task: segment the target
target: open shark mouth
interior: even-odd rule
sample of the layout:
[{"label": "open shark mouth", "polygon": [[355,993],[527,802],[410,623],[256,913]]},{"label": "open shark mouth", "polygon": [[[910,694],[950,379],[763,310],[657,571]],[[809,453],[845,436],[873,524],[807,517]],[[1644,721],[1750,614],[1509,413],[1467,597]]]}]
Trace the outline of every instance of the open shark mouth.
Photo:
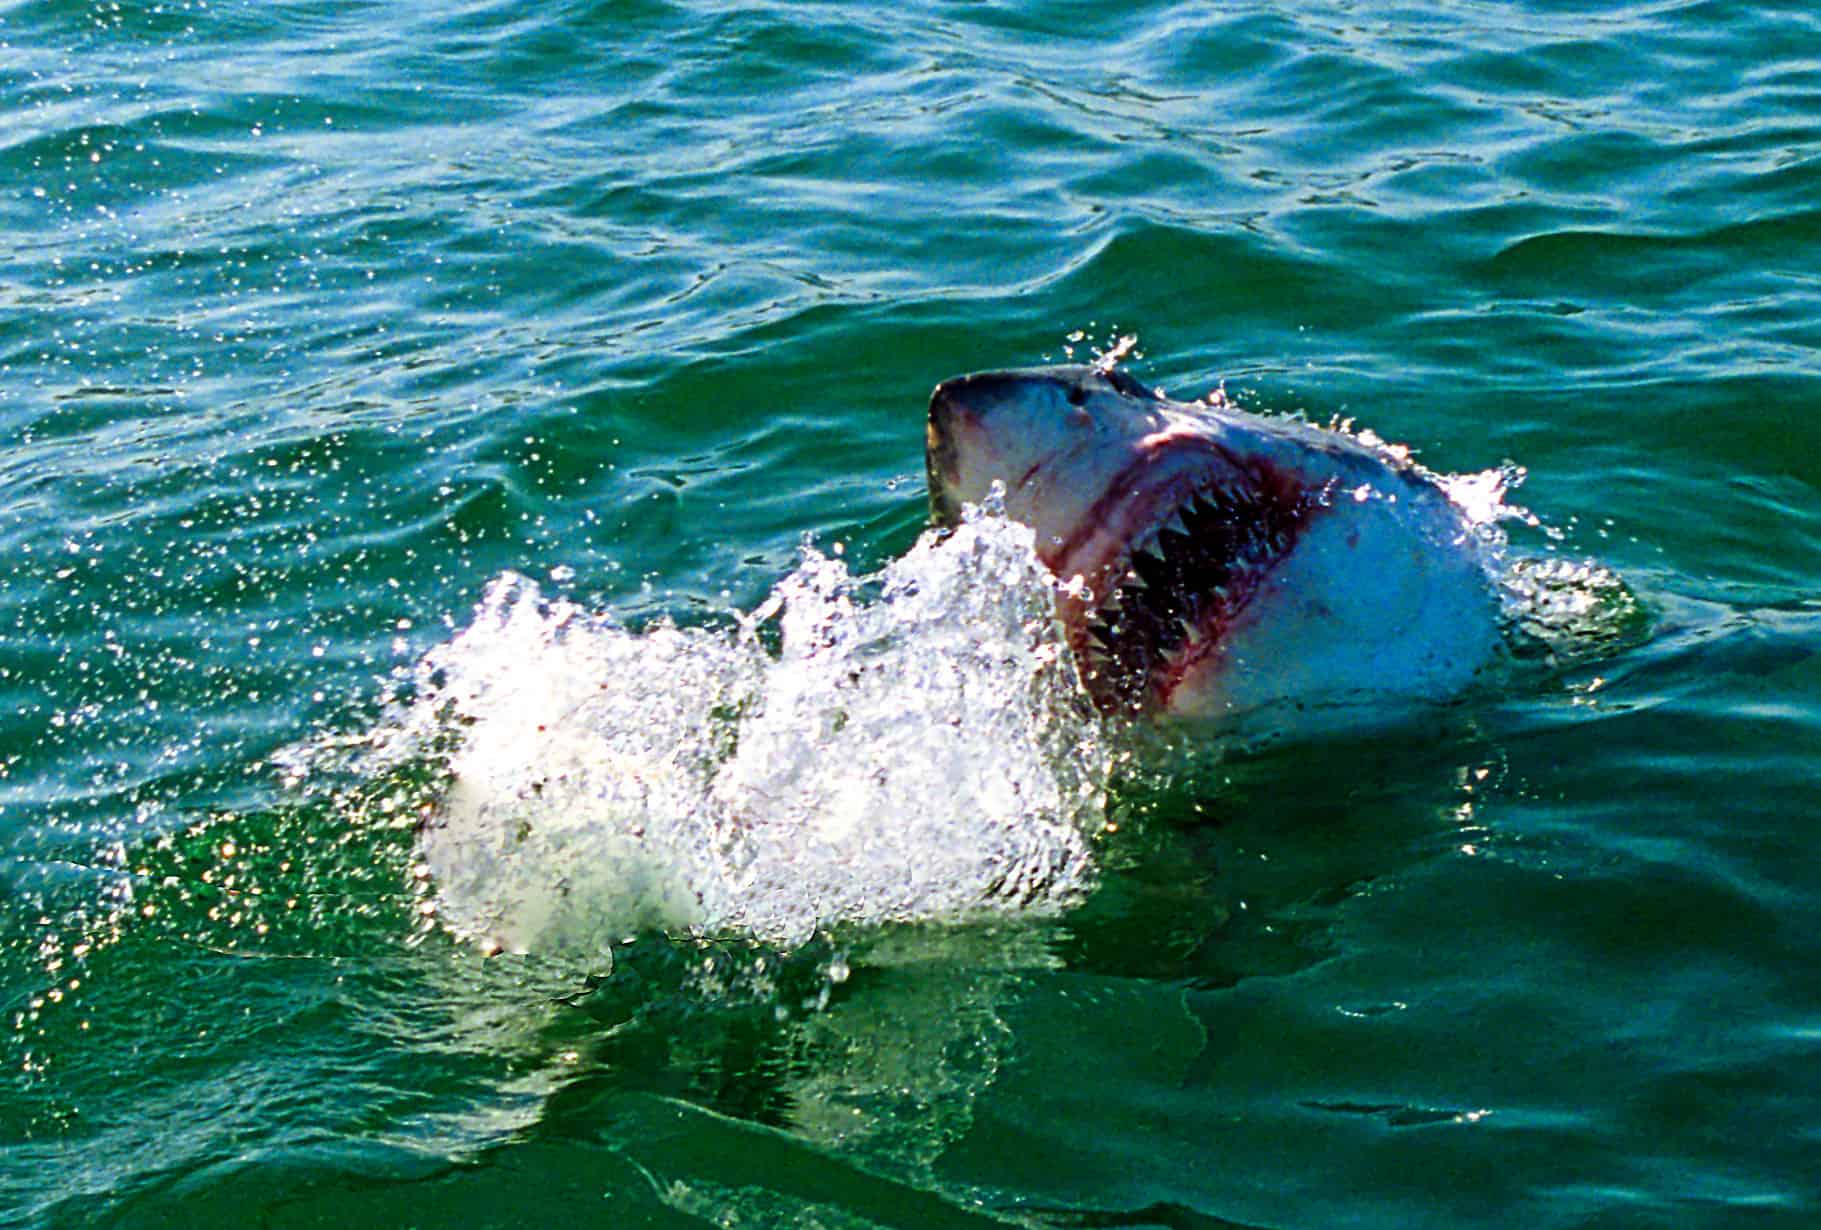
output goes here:
[{"label": "open shark mouth", "polygon": [[1103,710],[1140,712],[1165,709],[1182,679],[1220,654],[1230,631],[1244,619],[1247,605],[1277,563],[1293,549],[1318,500],[1294,479],[1264,463],[1232,467],[1230,476],[1196,486],[1172,506],[1165,501],[1161,515],[1133,528],[1128,548],[1100,571],[1099,599],[1064,604],[1063,615],[1086,687]]},{"label": "open shark mouth", "polygon": [[1414,701],[1458,693],[1495,657],[1500,643],[1498,607],[1475,526],[1437,478],[1399,451],[1361,436],[1249,413],[1220,398],[1178,403],[1115,368],[1062,366],[964,375],[940,384],[931,396],[926,451],[933,518],[956,524],[966,505],[995,499],[1006,517],[1031,527],[1037,554],[1056,579],[1055,608],[1088,693],[1104,712],[1242,723],[1250,715]]}]

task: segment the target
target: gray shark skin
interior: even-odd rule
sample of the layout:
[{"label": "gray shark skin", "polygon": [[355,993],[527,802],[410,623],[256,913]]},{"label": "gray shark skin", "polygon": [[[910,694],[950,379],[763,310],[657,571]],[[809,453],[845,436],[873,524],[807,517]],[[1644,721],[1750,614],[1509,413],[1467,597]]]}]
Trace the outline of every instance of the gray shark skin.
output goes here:
[{"label": "gray shark skin", "polygon": [[1065,366],[961,376],[936,387],[930,405],[926,454],[933,519],[947,525],[1002,484],[1004,514],[1034,530],[1037,553],[1058,579],[1056,608],[1087,690],[1104,712],[1226,721],[1255,713],[1381,709],[1450,699],[1465,690],[1500,652],[1501,620],[1485,534],[1429,473],[1398,455],[1345,433],[1238,411],[1222,399],[1192,405],[1169,400],[1118,369]]}]

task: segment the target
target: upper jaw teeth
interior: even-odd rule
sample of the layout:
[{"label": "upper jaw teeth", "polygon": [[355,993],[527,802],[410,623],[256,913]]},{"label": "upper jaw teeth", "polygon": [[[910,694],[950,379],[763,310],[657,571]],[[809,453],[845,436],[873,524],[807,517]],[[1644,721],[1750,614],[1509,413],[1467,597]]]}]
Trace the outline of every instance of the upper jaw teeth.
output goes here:
[{"label": "upper jaw teeth", "polygon": [[1166,559],[1166,535],[1174,534],[1183,538],[1192,537],[1185,517],[1190,507],[1203,497],[1196,495],[1180,503],[1134,551],[1133,559],[1147,555],[1159,560]]}]

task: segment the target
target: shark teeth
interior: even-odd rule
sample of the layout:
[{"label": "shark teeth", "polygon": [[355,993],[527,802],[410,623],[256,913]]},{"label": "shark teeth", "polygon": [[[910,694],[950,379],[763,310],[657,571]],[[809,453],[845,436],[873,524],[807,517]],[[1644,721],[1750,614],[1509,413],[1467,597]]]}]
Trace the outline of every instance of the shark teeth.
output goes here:
[{"label": "shark teeth", "polygon": [[1298,486],[1263,473],[1195,490],[1169,510],[1140,541],[1133,544],[1104,599],[1086,619],[1081,644],[1097,695],[1115,707],[1148,707],[1187,655],[1204,656],[1219,642],[1226,627],[1247,602],[1258,578],[1292,547],[1312,505]]}]

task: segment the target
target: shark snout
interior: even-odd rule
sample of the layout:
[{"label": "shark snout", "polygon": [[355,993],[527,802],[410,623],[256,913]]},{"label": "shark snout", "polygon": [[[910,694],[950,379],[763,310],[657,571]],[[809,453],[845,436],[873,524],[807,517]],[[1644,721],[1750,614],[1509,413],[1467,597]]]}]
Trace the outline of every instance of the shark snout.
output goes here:
[{"label": "shark snout", "polygon": [[1132,399],[1116,392],[1116,382],[1108,374],[1083,366],[974,373],[950,379],[935,387],[929,407],[926,452],[933,515],[938,522],[953,523],[963,504],[985,501],[997,484],[1003,489],[1005,515],[1032,525],[1043,542],[1068,533],[1071,525],[1085,516],[1113,470],[1129,458],[1130,444],[1143,430],[1127,407]]},{"label": "shark snout", "polygon": [[991,425],[995,414],[1018,395],[1014,381],[1001,373],[985,373],[958,377],[938,384],[931,394],[926,437],[926,459],[933,520],[948,525],[958,521],[962,503],[981,500],[987,492],[975,481],[982,462],[997,467],[997,451]]},{"label": "shark snout", "polygon": [[[960,517],[961,500],[956,490],[959,478],[956,438],[958,425],[971,416],[957,396],[954,387],[965,382],[964,378],[939,384],[932,393],[926,430],[926,463],[932,520],[940,524],[954,524]],[[977,425],[969,421],[964,427]]]}]

